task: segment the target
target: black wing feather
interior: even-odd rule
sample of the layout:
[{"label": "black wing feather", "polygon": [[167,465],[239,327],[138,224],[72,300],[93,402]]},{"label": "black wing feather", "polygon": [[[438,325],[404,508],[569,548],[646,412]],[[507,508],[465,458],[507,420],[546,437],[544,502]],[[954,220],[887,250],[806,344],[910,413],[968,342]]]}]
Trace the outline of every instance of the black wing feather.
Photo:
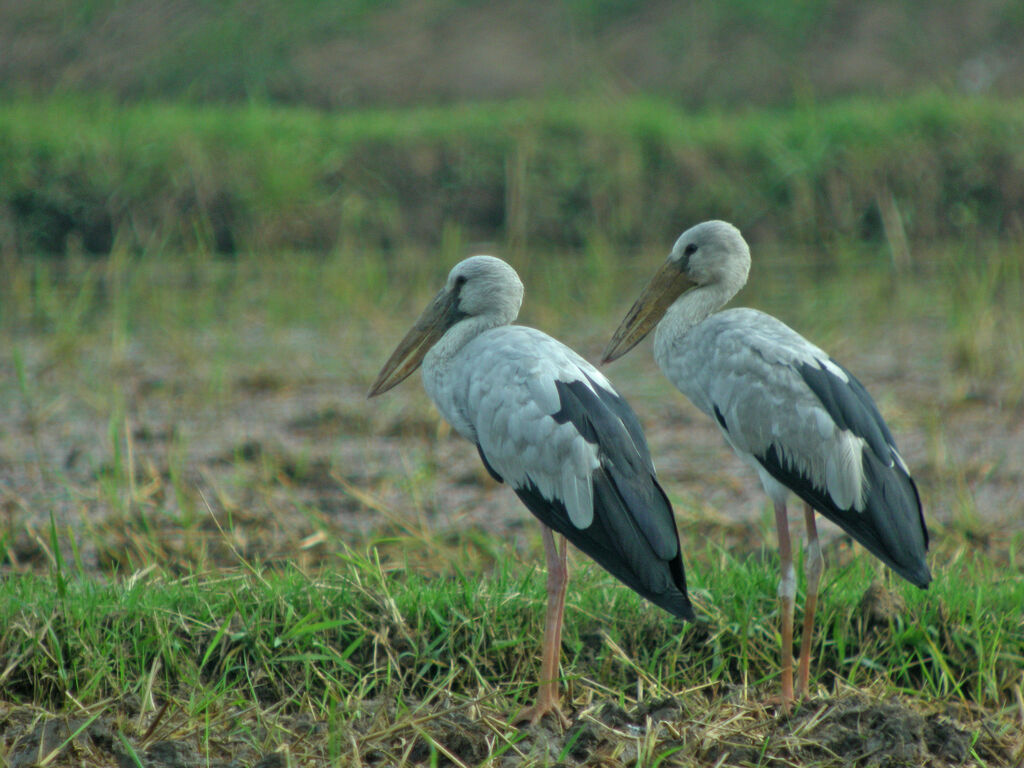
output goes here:
[{"label": "black wing feather", "polygon": [[[624,502],[624,512],[634,519],[660,557],[667,560],[673,558],[679,551],[678,537],[671,506],[662,502],[663,495],[656,487],[650,456],[646,449],[646,442],[639,446],[617,415],[608,408],[605,401],[585,382],[579,380],[571,382],[556,381],[556,385],[560,399],[560,410],[552,417],[559,423],[570,422],[588,442],[599,446],[601,466],[607,471]],[[628,409],[639,431],[639,424],[628,405],[620,397],[621,407]]]},{"label": "black wing feather", "polygon": [[562,535],[621,582],[658,606],[683,619],[693,620],[695,615],[688,597],[681,553],[667,561],[657,556],[644,535],[636,527],[607,473],[599,469],[593,476],[595,505],[593,522],[587,529],[580,529],[573,525],[561,500],[550,501],[544,498],[532,482],[514,490],[526,506],[541,522]]},{"label": "black wing feather", "polygon": [[692,620],[695,614],[688,598],[682,555],[671,505],[654,474],[652,461],[638,419],[624,399],[594,383],[579,380],[571,382],[555,381],[561,407],[551,416],[560,424],[570,423],[586,441],[598,447],[601,466],[592,475],[594,506],[593,522],[583,530],[572,523],[562,500],[544,498],[532,480],[514,490],[531,512],[543,523],[566,538],[622,582],[652,602],[677,616]]},{"label": "black wing feather", "polygon": [[831,363],[841,370],[849,379],[845,382],[826,368],[814,366],[805,363],[796,367],[801,377],[818,398],[839,427],[864,439],[879,458],[888,463],[892,462],[890,446],[896,444],[893,437],[869,393],[854,375],[830,358]]},{"label": "black wing feather", "polygon": [[587,377],[602,402],[619,420],[624,426],[635,445],[649,472],[654,475],[655,470],[643,430],[638,418],[626,400],[616,393],[606,389],[589,377]]}]

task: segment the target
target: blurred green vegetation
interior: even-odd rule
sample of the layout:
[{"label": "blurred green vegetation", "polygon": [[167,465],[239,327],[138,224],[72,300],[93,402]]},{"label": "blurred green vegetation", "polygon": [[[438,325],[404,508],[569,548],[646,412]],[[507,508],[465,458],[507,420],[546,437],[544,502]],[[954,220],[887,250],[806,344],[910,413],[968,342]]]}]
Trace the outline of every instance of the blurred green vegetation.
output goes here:
[{"label": "blurred green vegetation", "polygon": [[7,253],[108,253],[117,244],[130,250],[215,252],[433,249],[443,244],[499,240],[512,251],[534,247],[579,249],[667,247],[678,232],[702,218],[727,218],[758,237],[818,246],[855,240],[888,243],[897,262],[909,258],[909,242],[1014,235],[1024,232],[1024,102],[930,95],[894,102],[851,101],[786,109],[689,112],[654,100],[513,102],[456,107],[358,111],[334,115],[265,105],[199,107],[155,102],[123,106],[93,97],[14,101],[0,112],[0,228]]}]

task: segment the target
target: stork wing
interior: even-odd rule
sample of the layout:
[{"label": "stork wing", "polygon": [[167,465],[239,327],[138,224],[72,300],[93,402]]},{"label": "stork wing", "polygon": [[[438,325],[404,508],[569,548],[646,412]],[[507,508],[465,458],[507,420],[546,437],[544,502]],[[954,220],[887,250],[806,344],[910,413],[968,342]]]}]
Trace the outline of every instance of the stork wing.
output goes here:
[{"label": "stork wing", "polygon": [[707,372],[700,378],[705,400],[727,438],[740,455],[754,459],[766,473],[844,529],[905,578],[922,587],[931,579],[923,559],[929,543],[919,496],[890,431],[865,387],[848,371],[779,320],[751,310],[733,310],[716,316],[703,323],[717,338],[702,362]]},{"label": "stork wing", "polygon": [[452,371],[461,370],[463,397],[454,397],[451,404],[472,426],[471,435],[489,472],[507,482],[537,518],[564,536],[634,590],[677,615],[692,618],[693,614],[686,592],[681,553],[671,505],[658,483],[642,429],[633,411],[600,372],[568,348],[537,330],[508,325],[482,334],[465,347]]}]

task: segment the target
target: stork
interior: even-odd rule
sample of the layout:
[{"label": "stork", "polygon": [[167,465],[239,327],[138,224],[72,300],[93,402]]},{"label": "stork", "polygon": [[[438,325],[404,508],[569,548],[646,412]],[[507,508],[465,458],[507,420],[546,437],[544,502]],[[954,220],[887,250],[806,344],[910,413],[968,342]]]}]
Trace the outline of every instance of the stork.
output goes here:
[{"label": "stork", "polygon": [[517,273],[501,259],[483,255],[468,258],[453,267],[444,285],[388,359],[369,392],[369,398],[393,388],[422,365],[423,384],[429,397],[457,433],[474,443],[485,468],[497,481],[507,483],[541,523],[547,564],[547,603],[540,678],[536,702],[520,712],[514,721],[537,723],[546,713],[569,725],[559,705],[558,674],[562,624],[568,576],[566,539],[639,594],[678,617],[695,618],[687,593],[683,562],[672,507],[658,482],[642,429],[635,414],[602,373],[569,348],[539,330],[512,324],[519,312],[524,290]]},{"label": "stork", "polygon": [[737,227],[722,221],[708,221],[692,227],[678,238],[666,262],[651,279],[614,334],[602,362],[612,361],[628,352],[656,326],[653,355],[664,374],[696,406],[713,419],[736,454],[757,472],[774,508],[781,564],[782,703],[782,711],[789,711],[794,701],[792,659],[793,610],[796,587],[786,505],[791,491],[803,501],[807,541],[805,553],[806,600],[796,693],[803,695],[808,689],[811,637],[823,562],[815,522],[815,511],[834,522],[901,576],[922,589],[932,580],[925,558],[929,539],[917,488],[886,424],[866,389],[848,370],[778,319],[751,308],[717,311],[746,284],[750,265],[750,250]]}]

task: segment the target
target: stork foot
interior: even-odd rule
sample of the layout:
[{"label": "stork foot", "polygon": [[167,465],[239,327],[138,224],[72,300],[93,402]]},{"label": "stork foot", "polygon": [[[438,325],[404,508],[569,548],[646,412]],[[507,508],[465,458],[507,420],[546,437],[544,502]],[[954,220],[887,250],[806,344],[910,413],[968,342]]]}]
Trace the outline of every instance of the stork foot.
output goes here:
[{"label": "stork foot", "polygon": [[562,729],[568,729],[570,722],[561,709],[557,701],[539,699],[535,704],[520,711],[512,720],[513,725],[524,723],[535,725],[539,724],[544,717],[548,715],[553,716]]},{"label": "stork foot", "polygon": [[778,694],[767,698],[764,703],[768,706],[773,706],[777,708],[780,715],[790,715],[793,711],[795,699],[791,693],[788,697],[784,694]]},{"label": "stork foot", "polygon": [[795,698],[798,702],[812,697],[811,686],[809,679],[809,675],[804,672],[802,664],[801,668],[795,688]]}]

